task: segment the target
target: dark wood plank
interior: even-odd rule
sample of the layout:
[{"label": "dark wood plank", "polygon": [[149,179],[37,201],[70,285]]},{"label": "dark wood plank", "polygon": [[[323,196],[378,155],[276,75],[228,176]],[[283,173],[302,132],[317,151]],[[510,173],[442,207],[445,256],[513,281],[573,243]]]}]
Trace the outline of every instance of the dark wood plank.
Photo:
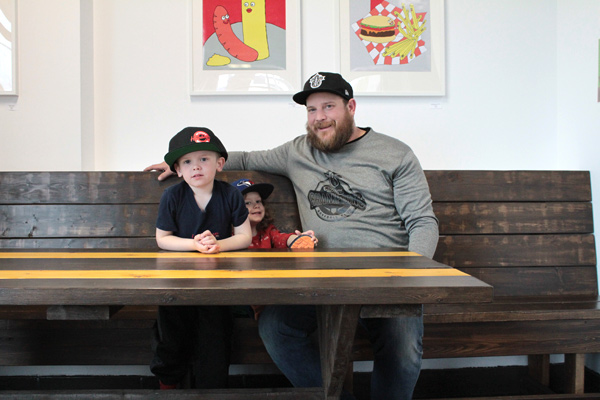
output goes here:
[{"label": "dark wood plank", "polygon": [[65,391],[56,390],[48,391],[0,391],[0,396],[6,400],[112,400],[116,399],[129,400],[195,400],[199,399],[222,400],[262,400],[266,399],[291,400],[323,400],[323,392],[321,388],[275,388],[273,389],[236,389],[206,390],[192,389],[167,391],[149,390],[87,390]]},{"label": "dark wood plank", "polygon": [[518,296],[547,297],[559,297],[577,296],[581,298],[596,298],[598,294],[597,269],[595,265],[577,267],[531,267],[509,268],[460,268],[465,272],[493,286],[494,290],[494,298]]},{"label": "dark wood plank", "polygon": [[109,320],[112,313],[110,306],[58,306],[54,305],[47,308],[46,318],[49,320]]},{"label": "dark wood plank", "polygon": [[600,319],[600,304],[597,297],[591,300],[578,299],[569,296],[562,299],[557,296],[547,297],[543,299],[533,299],[529,297],[498,297],[491,303],[473,305],[443,304],[430,304],[424,306],[424,322],[429,323],[500,322],[511,321],[528,321],[551,320],[556,321],[572,319]]},{"label": "dark wood plank", "polygon": [[154,172],[2,172],[0,176],[0,204],[38,204],[42,203],[51,204],[104,204],[157,203],[165,188],[178,182],[178,179],[171,179],[161,182],[157,181],[158,173]]},{"label": "dark wood plank", "polygon": [[10,366],[27,365],[149,365],[152,356],[151,349],[151,329],[154,320],[80,321],[13,320],[12,320],[0,320],[0,349],[2,356],[1,364]]},{"label": "dark wood plank", "polygon": [[591,191],[589,171],[488,171],[462,170],[449,171],[425,171],[433,201],[505,201],[591,201]]},{"label": "dark wood plank", "polygon": [[61,238],[69,237],[73,238],[90,237],[154,237],[156,230],[156,218],[158,210],[158,205],[105,205],[101,204],[85,205],[10,205],[0,206],[0,238],[46,238],[50,237]]},{"label": "dark wood plank", "polygon": [[453,324],[428,324],[423,338],[425,358],[472,357],[541,354],[588,353],[600,352],[600,319],[592,320],[563,320],[558,323],[554,321],[508,321],[501,324],[495,323],[460,323],[460,335],[455,334],[457,327]]},{"label": "dark wood plank", "polygon": [[335,305],[331,306],[318,306],[317,313],[320,322],[318,326],[319,343],[321,356],[321,366],[323,381],[323,385],[325,389],[326,399],[338,399],[341,393],[345,376],[348,369],[349,361],[349,357],[357,325],[360,309],[359,305],[354,306],[344,305]]},{"label": "dark wood plank", "polygon": [[500,266],[515,267],[546,266],[550,267],[561,266],[575,266],[596,265],[595,242],[594,236],[590,234],[572,234],[558,235],[551,234],[547,235],[450,235],[440,237],[434,259],[440,262],[457,268],[470,267],[496,267]]},{"label": "dark wood plank", "polygon": [[159,250],[154,234],[150,237],[139,237],[135,238],[123,237],[95,237],[81,238],[77,237],[65,238],[34,238],[0,239],[0,249],[110,249],[117,250],[138,249]]},{"label": "dark wood plank", "polygon": [[525,202],[517,203],[495,202],[441,202],[433,204],[435,213],[440,223],[439,227],[441,235],[467,234],[472,235],[497,234],[538,234],[593,233],[592,203],[556,202]]}]

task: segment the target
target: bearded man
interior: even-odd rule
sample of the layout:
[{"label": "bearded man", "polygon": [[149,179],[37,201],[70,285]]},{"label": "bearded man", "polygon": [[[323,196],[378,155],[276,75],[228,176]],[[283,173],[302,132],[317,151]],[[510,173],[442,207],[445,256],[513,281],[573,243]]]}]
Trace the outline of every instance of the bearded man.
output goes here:
[{"label": "bearded man", "polygon": [[[339,74],[319,71],[304,84],[304,89],[293,96],[295,102],[306,106],[307,115],[306,134],[271,150],[246,152],[231,152],[224,169],[257,170],[286,176],[292,181],[297,199],[302,226],[312,228],[319,237],[319,247],[332,248],[397,248],[414,252],[432,258],[438,239],[438,222],[434,214],[428,185],[422,169],[412,150],[403,142],[368,128],[357,127],[355,123],[356,102],[351,85]],[[366,318],[359,321],[368,332],[373,347],[374,359],[371,387],[371,399],[411,399],[421,369],[423,324],[422,316],[392,318]],[[319,350],[315,332],[317,327],[315,306],[266,306],[259,319],[259,332],[272,359],[295,387],[313,387],[322,386]],[[145,170],[169,170],[162,164],[155,164]],[[353,399],[350,393],[343,393],[341,399]],[[158,179],[164,179],[170,173],[164,172]]]}]

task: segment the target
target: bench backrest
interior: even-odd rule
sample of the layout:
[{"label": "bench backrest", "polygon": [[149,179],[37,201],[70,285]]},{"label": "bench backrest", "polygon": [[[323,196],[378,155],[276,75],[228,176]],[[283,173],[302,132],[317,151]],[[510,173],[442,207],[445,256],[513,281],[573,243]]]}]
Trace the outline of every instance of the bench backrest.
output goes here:
[{"label": "bench backrest", "polygon": [[[440,221],[440,239],[434,259],[460,269],[494,286],[496,297],[520,296],[547,297],[596,297],[598,288],[589,171],[426,171],[434,203],[435,212]],[[0,248],[80,248],[157,249],[154,237],[158,203],[163,190],[179,180],[156,181],[157,173],[133,172],[2,172],[0,176]],[[267,202],[281,230],[290,231],[300,226],[293,187],[287,178],[251,171],[226,171],[217,177],[230,182],[245,176],[256,182],[270,182],[277,188]]]}]

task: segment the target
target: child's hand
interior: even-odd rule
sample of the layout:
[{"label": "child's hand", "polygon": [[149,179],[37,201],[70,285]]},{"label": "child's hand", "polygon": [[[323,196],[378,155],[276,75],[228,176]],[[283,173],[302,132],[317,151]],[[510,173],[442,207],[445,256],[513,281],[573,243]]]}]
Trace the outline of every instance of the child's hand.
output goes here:
[{"label": "child's hand", "polygon": [[296,229],[295,234],[299,236],[302,235],[306,235],[310,236],[313,241],[315,247],[316,247],[318,242],[318,238],[316,238],[314,231],[310,230],[303,232],[297,231]]},{"label": "child's hand", "polygon": [[194,243],[198,251],[205,254],[215,254],[220,252],[220,247],[217,240],[212,233],[207,229],[204,233],[199,234],[194,237]]}]

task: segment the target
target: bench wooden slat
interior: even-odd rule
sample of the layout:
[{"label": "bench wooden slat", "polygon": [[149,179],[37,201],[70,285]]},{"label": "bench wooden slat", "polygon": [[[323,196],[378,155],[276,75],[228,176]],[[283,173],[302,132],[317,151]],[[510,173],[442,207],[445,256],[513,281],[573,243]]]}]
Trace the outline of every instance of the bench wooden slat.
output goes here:
[{"label": "bench wooden slat", "polygon": [[570,297],[563,301],[556,299],[533,299],[528,297],[520,298],[497,298],[494,302],[477,307],[471,305],[437,304],[425,305],[424,310],[424,322],[429,323],[452,323],[475,322],[497,322],[518,320],[522,321],[584,319],[600,319],[600,302],[596,299],[584,299],[577,301]]},{"label": "bench wooden slat", "polygon": [[[150,237],[154,238],[156,229],[156,218],[158,211],[158,203],[154,204],[133,204],[113,205],[95,204],[55,205],[0,205],[0,238],[25,238],[29,239],[70,237],[74,238],[93,237],[100,237],[104,238],[119,237],[133,238],[142,237]],[[275,208],[277,217],[287,222],[281,229],[287,229],[292,231],[300,226],[295,204],[279,203]]]},{"label": "bench wooden slat", "polygon": [[[0,177],[0,204],[117,204],[129,204],[158,203],[164,189],[181,181],[177,178],[172,178],[162,182],[157,181],[158,172],[1,172]],[[243,174],[256,182],[271,182],[278,188],[272,193],[271,201],[278,202],[284,199],[295,203],[295,197],[289,180],[283,177],[252,171],[248,171]],[[218,174],[217,178],[225,181],[232,182],[239,178],[239,172],[226,171]]]},{"label": "bench wooden slat", "polygon": [[590,234],[570,234],[560,235],[551,234],[547,235],[450,235],[440,237],[434,259],[445,264],[458,268],[467,267],[487,267],[508,266],[512,267],[533,266],[572,266],[595,265],[596,261],[594,236]]},{"label": "bench wooden slat", "polygon": [[444,201],[567,201],[591,201],[590,171],[485,171],[457,170],[455,171],[425,171],[432,196],[433,202]]},{"label": "bench wooden slat", "polygon": [[144,249],[159,250],[154,235],[150,237],[128,238],[124,237],[104,238],[100,237],[78,238],[32,238],[0,239],[0,248],[5,249],[83,249],[87,248],[100,249]]},{"label": "bench wooden slat", "polygon": [[47,391],[0,391],[0,396],[5,400],[113,400],[117,399],[128,400],[197,400],[201,399],[220,400],[267,400],[271,399],[284,400],[323,400],[323,392],[322,388],[275,388],[271,389],[222,389],[206,390],[194,389],[163,391],[142,389],[114,390],[107,389],[101,390],[88,390],[66,391],[57,390]]},{"label": "bench wooden slat", "polygon": [[4,190],[0,191],[0,204],[36,204],[40,203],[77,204],[84,204],[155,203],[159,201],[163,190],[178,181],[174,179],[163,182],[156,181],[157,173],[103,172],[5,172],[0,175],[0,186]]},{"label": "bench wooden slat", "polygon": [[600,328],[600,320],[596,319],[586,320],[571,320],[561,320],[559,324],[554,321],[506,321],[502,323],[492,322],[461,323],[460,328],[461,335],[454,334],[451,329],[456,329],[455,324],[428,324],[426,328],[423,341],[425,358],[470,357],[485,357],[515,355],[541,354],[594,353],[600,352],[600,343],[597,339]]},{"label": "bench wooden slat", "polygon": [[591,203],[567,202],[527,202],[523,203],[507,202],[434,202],[434,211],[440,223],[439,227],[441,235],[466,234],[472,235],[491,234],[538,234],[593,233],[592,207]]},{"label": "bench wooden slat", "polygon": [[158,204],[142,205],[133,204],[127,205],[56,205],[22,205],[0,206],[0,236],[4,238],[90,237],[147,237],[155,235]]},{"label": "bench wooden slat", "polygon": [[[0,205],[0,237],[5,238],[85,237],[147,237],[154,235],[158,203],[153,204],[129,204],[117,205],[83,204],[67,205],[63,204],[43,205]],[[440,235],[460,234],[488,234],[589,233],[593,232],[591,203],[434,203],[434,210],[440,221]],[[285,222],[281,229],[292,230],[300,226],[295,204],[268,202],[277,219]]]},{"label": "bench wooden slat", "polygon": [[574,297],[589,298],[598,296],[597,270],[595,265],[576,267],[557,267],[553,268],[543,267],[520,267],[517,272],[511,268],[460,268],[465,272],[493,286],[494,290],[494,298],[520,296]]}]

